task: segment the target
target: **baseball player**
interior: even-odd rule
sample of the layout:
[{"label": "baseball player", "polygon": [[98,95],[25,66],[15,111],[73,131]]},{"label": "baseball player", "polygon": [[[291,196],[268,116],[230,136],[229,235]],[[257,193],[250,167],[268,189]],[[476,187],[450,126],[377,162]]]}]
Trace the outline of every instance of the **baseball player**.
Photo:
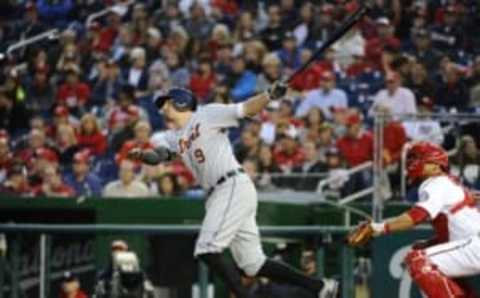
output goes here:
[{"label": "baseball player", "polygon": [[259,232],[256,221],[257,203],[257,195],[255,187],[234,156],[227,134],[227,128],[239,125],[239,119],[256,116],[270,101],[281,98],[286,94],[287,88],[284,84],[276,83],[268,91],[250,98],[244,102],[236,104],[210,104],[197,108],[197,101],[190,91],[174,87],[166,95],[155,98],[155,103],[169,122],[173,124],[174,128],[153,139],[155,150],[146,150],[134,149],[129,156],[151,165],[172,159],[175,155],[179,155],[194,175],[197,181],[206,192],[206,212],[196,244],[194,255],[206,263],[213,272],[221,277],[225,284],[240,298],[250,297],[246,288],[242,286],[240,273],[236,266],[225,261],[222,256],[224,249],[229,248],[238,267],[248,276],[262,276],[303,287],[311,291],[317,297],[336,297],[338,289],[338,282],[332,279],[314,279],[306,276],[286,265],[266,258],[261,245]]},{"label": "baseball player", "polygon": [[351,245],[355,246],[364,244],[373,237],[410,229],[416,225],[425,222],[430,221],[435,229],[436,237],[430,240],[416,243],[405,259],[405,263],[413,280],[428,297],[433,298],[462,297],[475,297],[471,291],[457,282],[456,278],[480,274],[480,213],[476,201],[470,192],[460,185],[456,179],[448,174],[449,163],[447,153],[439,146],[426,142],[420,142],[412,144],[407,153],[407,167],[409,182],[414,183],[421,183],[419,189],[419,202],[407,212],[397,217],[385,220],[384,222],[363,224],[350,234],[348,240]]}]

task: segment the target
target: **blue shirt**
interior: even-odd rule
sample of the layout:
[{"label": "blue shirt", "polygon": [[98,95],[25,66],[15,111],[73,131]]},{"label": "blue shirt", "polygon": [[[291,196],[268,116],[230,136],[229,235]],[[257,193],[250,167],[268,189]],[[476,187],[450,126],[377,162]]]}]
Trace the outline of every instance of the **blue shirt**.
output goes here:
[{"label": "blue shirt", "polygon": [[328,92],[326,92],[320,89],[316,89],[311,91],[306,94],[304,99],[299,106],[296,113],[297,117],[301,118],[307,115],[310,109],[315,107],[320,108],[326,117],[326,118],[331,119],[331,108],[348,108],[348,101],[346,93],[340,89],[333,89]]},{"label": "blue shirt", "polygon": [[96,197],[100,197],[102,191],[102,187],[100,179],[96,175],[92,173],[88,174],[83,181],[78,181],[72,173],[67,173],[65,176],[65,181],[68,185],[74,189],[77,196]]}]

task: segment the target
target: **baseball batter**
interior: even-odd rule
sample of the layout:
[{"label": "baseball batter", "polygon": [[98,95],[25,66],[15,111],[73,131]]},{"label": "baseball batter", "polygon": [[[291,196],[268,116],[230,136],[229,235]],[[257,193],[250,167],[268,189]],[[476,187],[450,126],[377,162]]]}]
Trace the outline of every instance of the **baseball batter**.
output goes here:
[{"label": "baseball batter", "polygon": [[419,193],[419,202],[410,210],[404,214],[395,218],[389,219],[381,223],[371,223],[360,227],[349,238],[351,244],[362,243],[372,237],[409,229],[420,223],[430,221],[436,232],[436,237],[430,240],[416,243],[407,256],[405,262],[412,278],[425,294],[431,298],[464,297],[477,297],[467,288],[456,282],[456,278],[480,274],[480,212],[477,206],[477,202],[469,192],[459,184],[455,178],[448,175],[448,155],[443,149],[431,143],[420,142],[412,145],[407,154],[407,166],[409,181],[414,182],[420,182]]},{"label": "baseball batter", "polygon": [[148,164],[155,164],[173,159],[174,155],[179,155],[194,175],[196,180],[207,193],[206,204],[206,213],[196,245],[194,255],[206,263],[213,272],[220,276],[228,287],[240,298],[250,297],[248,291],[241,283],[240,273],[236,266],[225,261],[222,256],[223,249],[230,248],[237,266],[248,276],[262,276],[300,286],[309,290],[317,297],[337,297],[338,282],[330,279],[314,279],[306,276],[286,265],[266,258],[261,245],[259,232],[256,221],[257,203],[257,194],[253,183],[243,170],[234,156],[227,132],[228,127],[237,126],[242,118],[255,116],[272,100],[279,99],[286,94],[287,88],[284,84],[276,83],[269,91],[252,97],[243,103],[233,104],[210,104],[197,108],[196,99],[190,91],[177,88],[171,89],[165,96],[157,97],[155,103],[166,119],[174,125],[174,129],[162,133],[153,139],[156,149],[144,151],[136,149],[129,155]]}]

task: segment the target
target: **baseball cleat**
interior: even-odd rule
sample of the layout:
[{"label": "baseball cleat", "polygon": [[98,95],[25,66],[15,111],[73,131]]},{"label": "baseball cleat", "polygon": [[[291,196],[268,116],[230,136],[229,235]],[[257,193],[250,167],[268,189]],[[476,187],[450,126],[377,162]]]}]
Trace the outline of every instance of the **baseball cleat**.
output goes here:
[{"label": "baseball cleat", "polygon": [[324,278],[326,279],[322,279],[324,283],[324,287],[322,289],[318,294],[318,298],[337,298],[339,286],[339,282],[337,280],[333,279],[328,279]]}]

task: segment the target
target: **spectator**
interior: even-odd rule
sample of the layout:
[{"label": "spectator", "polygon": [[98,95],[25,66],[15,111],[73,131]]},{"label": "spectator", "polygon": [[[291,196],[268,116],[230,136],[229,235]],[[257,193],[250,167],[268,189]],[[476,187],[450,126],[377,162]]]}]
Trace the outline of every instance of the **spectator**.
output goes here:
[{"label": "spectator", "polygon": [[383,151],[384,165],[395,165],[400,160],[402,152],[403,146],[407,141],[407,138],[405,130],[401,123],[392,118],[389,110],[383,107],[376,111],[385,115],[385,124],[383,130]]},{"label": "spectator", "polygon": [[414,47],[410,52],[418,61],[424,64],[429,72],[434,70],[438,65],[439,62],[442,55],[436,48],[431,48],[431,32],[427,29],[422,28],[416,32],[413,37],[413,43]]},{"label": "spectator", "polygon": [[253,39],[253,40],[249,41],[244,44],[243,53],[247,69],[253,72],[256,76],[262,72],[262,65],[263,59],[267,51],[266,47],[261,41]]},{"label": "spectator", "polygon": [[22,35],[21,39],[25,39],[34,36],[43,32],[46,30],[46,27],[40,19],[36,3],[33,1],[27,1],[24,6],[25,10],[24,18],[20,24],[20,26],[22,31]]},{"label": "spectator", "polygon": [[371,110],[371,115],[378,106],[383,106],[389,109],[393,115],[400,114],[415,114],[417,111],[415,97],[412,91],[406,87],[402,87],[401,77],[397,73],[387,73],[386,78],[386,88],[381,90],[376,94],[374,98],[374,102],[373,106]]},{"label": "spectator", "polygon": [[364,59],[365,53],[365,44],[366,42],[360,31],[358,26],[354,26],[353,28],[348,31],[346,35],[345,35],[333,45],[333,47],[335,54],[335,61],[337,61],[342,69],[346,69],[356,62],[358,58],[364,58],[361,60],[367,60]]},{"label": "spectator", "polygon": [[106,152],[107,148],[107,142],[106,137],[101,131],[97,119],[93,114],[88,113],[83,115],[81,119],[79,128],[75,138],[77,138],[79,147],[88,149],[90,152],[96,156],[101,156]]},{"label": "spectator", "polygon": [[158,193],[161,197],[170,198],[175,196],[179,194],[179,186],[176,177],[173,173],[166,173],[157,178],[158,188]]},{"label": "spectator", "polygon": [[134,169],[134,163],[129,160],[125,159],[120,162],[119,171],[119,180],[113,181],[109,183],[104,187],[103,192],[103,196],[106,197],[131,198],[138,197],[146,197],[151,196],[147,186],[143,182],[136,180]]},{"label": "spectator", "polygon": [[101,61],[97,63],[98,76],[93,80],[92,86],[91,104],[95,106],[104,106],[107,102],[112,102],[115,95],[116,90],[119,90],[125,83],[121,75],[120,69],[117,64],[112,58],[107,61]]},{"label": "spectator", "polygon": [[[150,124],[146,121],[139,121],[135,123],[133,130],[134,135],[133,139],[124,142],[117,156],[116,157],[117,163],[121,163],[121,161],[127,158],[129,152],[135,148],[150,149],[154,148],[152,143],[150,141],[151,132],[151,128]],[[140,162],[135,164],[140,165]]]},{"label": "spectator", "polygon": [[319,89],[310,91],[306,93],[304,98],[297,109],[296,116],[300,118],[306,116],[311,108],[316,107],[321,109],[326,118],[331,119],[332,117],[331,108],[346,108],[348,105],[348,101],[346,93],[342,90],[336,88],[335,77],[333,73],[329,71],[324,71],[321,77],[321,84]]},{"label": "spectator", "polygon": [[373,159],[373,137],[371,133],[363,130],[362,127],[362,117],[356,112],[352,112],[346,120],[347,130],[345,136],[341,137],[337,140],[336,145],[341,155],[346,161],[349,167],[353,167],[365,162]]},{"label": "spectator", "polygon": [[256,83],[256,91],[259,92],[266,90],[276,81],[279,80],[282,74],[282,66],[281,61],[276,54],[269,54],[264,57],[262,62],[263,70],[257,78]]},{"label": "spectator", "polygon": [[244,57],[238,56],[234,58],[232,66],[232,74],[228,77],[229,82],[228,84],[231,89],[231,96],[234,102],[238,102],[242,101],[250,96],[255,92],[256,82],[256,77],[254,73],[246,69],[246,63]]},{"label": "spectator", "polygon": [[241,165],[242,163],[242,167],[245,171],[245,172],[255,184],[257,186],[259,186],[258,183],[260,179],[260,176],[258,172],[258,163],[256,159],[250,157],[242,160]]},{"label": "spectator", "polygon": [[34,71],[34,74],[32,78],[27,79],[26,85],[27,99],[26,104],[28,109],[29,109],[35,114],[39,114],[46,115],[50,111],[53,106],[55,102],[54,89],[52,85],[49,80],[47,64],[42,66],[37,66]]},{"label": "spectator", "polygon": [[236,22],[236,26],[233,35],[234,40],[238,41],[239,42],[243,42],[247,40],[250,40],[256,33],[255,23],[253,17],[252,12],[248,11],[243,11],[240,15],[238,19],[238,22]]},{"label": "spectator", "polygon": [[273,158],[275,162],[280,168],[284,172],[290,172],[294,167],[302,165],[305,159],[305,154],[302,148],[298,143],[296,134],[287,132],[279,134],[278,138],[278,143],[274,149],[273,154]]},{"label": "spectator", "polygon": [[2,183],[6,178],[8,171],[12,165],[13,161],[13,155],[9,147],[9,140],[7,135],[1,134],[0,137],[0,183]]},{"label": "spectator", "polygon": [[56,167],[52,165],[47,165],[44,169],[43,173],[44,177],[43,181],[40,187],[35,190],[35,196],[54,197],[71,197],[75,196],[75,191],[71,187],[64,183],[61,175]]},{"label": "spectator", "polygon": [[213,27],[213,23],[207,18],[205,11],[201,4],[195,1],[190,8],[190,17],[186,20],[185,25],[185,30],[188,31],[193,39],[201,41],[202,40],[207,40],[210,34]]},{"label": "spectator", "polygon": [[[293,185],[296,190],[307,191],[316,191],[318,183],[321,177],[317,175],[321,173],[327,173],[327,168],[325,164],[319,160],[319,156],[316,143],[312,141],[307,141],[303,143],[303,150],[305,153],[305,160],[303,164],[298,166],[294,167],[292,172],[295,173],[300,174],[300,173],[305,175],[305,177],[298,177]],[[310,176],[310,174],[315,176]]]},{"label": "spectator", "polygon": [[61,298],[88,298],[87,294],[81,288],[81,286],[78,277],[70,271],[66,271],[68,272],[65,272],[62,279],[61,288],[59,296]]},{"label": "spectator", "polygon": [[90,164],[92,158],[88,149],[84,149],[74,154],[73,161],[73,169],[72,173],[68,173],[65,177],[65,181],[75,192],[75,196],[95,197],[99,197],[102,191],[102,187],[100,179],[98,176],[91,172]]},{"label": "spectator", "polygon": [[297,48],[295,36],[291,31],[287,31],[284,35],[282,41],[282,49],[278,50],[277,54],[280,59],[282,63],[287,69],[294,70],[298,68],[301,63],[300,54],[300,50],[301,49]]},{"label": "spectator", "polygon": [[32,196],[32,190],[28,182],[26,175],[25,170],[21,165],[17,164],[9,168],[6,174],[6,180],[1,183],[0,190],[0,196],[4,195],[7,196],[11,195],[20,196]]},{"label": "spectator", "polygon": [[480,151],[472,136],[468,135],[464,135],[461,139],[457,153],[453,158],[453,162],[454,166],[452,170],[469,186],[478,189],[480,186]]},{"label": "spectator", "polygon": [[235,146],[235,155],[238,161],[242,163],[244,159],[249,158],[255,158],[258,154],[259,149],[260,145],[260,141],[259,136],[255,134],[252,130],[246,130],[246,129],[242,132],[239,144]]},{"label": "spectator", "polygon": [[56,139],[56,148],[59,153],[60,164],[66,166],[71,164],[74,154],[79,148],[74,128],[70,125],[66,124],[61,124],[58,128]]},{"label": "spectator", "polygon": [[182,87],[184,88],[188,86],[190,81],[190,75],[189,71],[185,65],[185,62],[183,58],[179,56],[179,54],[173,51],[168,51],[165,55],[165,62],[169,69],[170,73],[169,77],[172,87]]},{"label": "spectator", "polygon": [[79,50],[75,42],[75,31],[67,30],[62,33],[62,37],[63,47],[56,64],[56,70],[59,72],[67,72],[72,70],[77,72],[79,76],[81,72],[80,68],[82,55],[79,52]]},{"label": "spectator", "polygon": [[315,11],[314,10],[315,8],[311,1],[307,1],[302,4],[299,11],[300,19],[299,24],[294,27],[293,33],[296,39],[297,46],[301,47],[305,45],[306,46],[311,46],[311,44],[315,42],[312,38],[314,34],[315,30],[315,20],[314,16]]},{"label": "spectator", "polygon": [[433,119],[429,115],[429,108],[424,105],[419,105],[419,115],[425,115],[422,117],[420,117],[414,121],[406,121],[403,123],[408,139],[412,141],[425,141],[432,142],[439,145],[442,145],[444,141],[444,134],[441,126],[439,122]]},{"label": "spectator", "polygon": [[322,110],[319,108],[311,108],[308,113],[304,118],[304,126],[301,137],[304,140],[315,140],[317,143],[319,137],[320,129],[325,122],[324,116]]},{"label": "spectator", "polygon": [[258,172],[261,176],[260,178],[259,185],[261,184],[263,188],[271,189],[275,187],[281,185],[282,179],[271,177],[271,174],[278,174],[282,172],[281,170],[275,162],[273,156],[272,150],[270,146],[266,144],[261,144],[258,154]]},{"label": "spectator", "polygon": [[443,24],[435,25],[432,29],[432,40],[436,48],[443,52],[445,52],[453,54],[459,51],[463,50],[463,40],[462,27],[458,21],[458,13],[457,8],[453,5],[450,4],[445,7],[444,14]]},{"label": "spectator", "polygon": [[282,46],[282,42],[285,30],[282,24],[282,18],[279,4],[270,4],[267,9],[268,17],[268,24],[267,28],[263,29],[261,32],[261,36],[264,43],[270,51],[278,50]]},{"label": "spectator", "polygon": [[136,97],[141,96],[147,90],[148,86],[148,72],[146,66],[146,53],[144,48],[140,47],[134,47],[130,52],[130,67],[124,70],[123,77],[126,82],[137,90]]},{"label": "spectator", "polygon": [[448,64],[446,68],[446,72],[442,82],[441,81],[437,89],[436,104],[448,110],[454,109],[458,111],[464,110],[468,107],[469,103],[469,96],[467,86],[459,71],[456,66],[452,64]]},{"label": "spectator", "polygon": [[385,66],[382,60],[382,54],[385,48],[395,49],[395,50],[400,48],[400,42],[394,35],[394,29],[390,21],[387,17],[380,17],[376,19],[377,31],[377,36],[368,40],[365,46],[365,53],[367,58],[376,69],[381,70],[385,70]]},{"label": "spectator", "polygon": [[153,27],[149,27],[147,31],[146,53],[147,60],[147,64],[151,64],[154,62],[161,56],[161,52],[163,43],[162,33],[157,28]]},{"label": "spectator", "polygon": [[472,74],[468,81],[470,96],[470,106],[476,108],[480,106],[480,55],[477,55],[474,61],[472,68]]},{"label": "spectator", "polygon": [[213,90],[215,83],[216,79],[215,74],[213,71],[213,67],[211,63],[208,58],[202,58],[199,62],[198,69],[190,78],[190,90],[196,95],[197,99],[201,102],[205,102],[207,98]]},{"label": "spectator", "polygon": [[412,90],[417,101],[416,103],[419,110],[422,105],[427,111],[433,109],[434,105],[435,91],[435,87],[428,75],[427,69],[423,64],[419,63],[415,63],[412,67],[411,72],[411,77],[408,82],[407,87]]},{"label": "spectator", "polygon": [[72,66],[66,70],[66,82],[59,87],[57,94],[57,102],[61,105],[66,105],[70,109],[76,112],[76,114],[81,114],[84,110],[85,106],[88,102],[90,98],[90,87],[86,83],[81,81],[79,77],[80,73],[80,69],[76,66]]},{"label": "spectator", "polygon": [[47,148],[47,142],[45,132],[39,129],[35,128],[30,131],[28,138],[28,145],[24,148],[20,148],[16,153],[20,160],[26,164],[31,165],[32,158],[33,158],[36,151],[41,148]]},{"label": "spectator", "polygon": [[14,137],[23,132],[23,130],[27,129],[29,121],[31,114],[27,109],[24,101],[19,101],[11,97],[5,93],[0,91],[0,129],[5,129]]}]

